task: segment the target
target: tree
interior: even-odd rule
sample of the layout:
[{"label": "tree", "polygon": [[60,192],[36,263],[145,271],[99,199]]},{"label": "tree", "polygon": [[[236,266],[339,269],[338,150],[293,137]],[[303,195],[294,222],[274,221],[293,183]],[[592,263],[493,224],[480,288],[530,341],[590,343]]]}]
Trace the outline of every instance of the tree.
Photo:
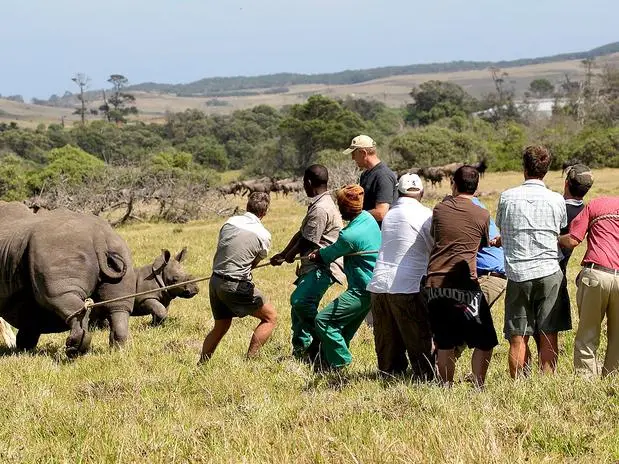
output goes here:
[{"label": "tree", "polygon": [[538,78],[531,81],[528,92],[531,97],[538,98],[545,98],[552,97],[555,89],[553,84],[547,79],[543,78]]},{"label": "tree", "polygon": [[491,77],[495,88],[495,92],[489,94],[484,98],[483,106],[487,108],[483,117],[490,122],[508,121],[513,120],[517,121],[522,118],[514,100],[515,94],[514,88],[509,85],[509,74],[499,68],[494,67],[490,69],[491,73]]},{"label": "tree", "polygon": [[330,148],[339,149],[348,145],[353,137],[364,132],[367,127],[362,118],[356,113],[345,109],[336,101],[320,95],[316,95],[309,98],[305,104],[292,105],[288,112],[288,116],[280,123],[280,130],[284,137],[292,141],[297,151],[298,158],[292,167],[296,172],[301,173],[319,151]]},{"label": "tree", "polygon": [[464,116],[470,114],[475,111],[477,104],[476,100],[466,92],[463,88],[456,84],[448,82],[436,80],[432,80],[423,83],[418,87],[413,88],[409,95],[414,99],[414,103],[407,105],[407,111],[406,120],[409,124],[416,125],[427,125],[440,119],[460,115]]},{"label": "tree", "polygon": [[442,165],[452,162],[473,162],[487,154],[483,139],[476,138],[474,134],[457,132],[447,128],[434,125],[407,131],[395,137],[390,144],[390,149],[402,156],[409,166],[422,167]]},{"label": "tree", "polygon": [[82,73],[77,73],[71,80],[76,83],[80,90],[78,97],[77,97],[81,104],[79,108],[75,109],[74,114],[80,115],[82,125],[86,124],[85,123],[86,107],[86,101],[84,95],[84,90],[87,89],[90,81],[90,79],[86,74]]},{"label": "tree", "polygon": [[118,124],[126,122],[126,117],[132,114],[138,114],[137,108],[134,104],[136,100],[134,95],[122,91],[128,85],[128,80],[125,76],[118,74],[113,74],[107,81],[112,84],[113,88],[112,95],[108,98],[103,94],[104,104],[98,109],[106,115],[108,122],[114,122]]},{"label": "tree", "polygon": [[227,170],[229,164],[229,160],[227,156],[225,148],[214,138],[210,136],[196,136],[189,139],[184,143],[179,146],[180,150],[192,154],[195,161],[201,165],[221,171]]}]

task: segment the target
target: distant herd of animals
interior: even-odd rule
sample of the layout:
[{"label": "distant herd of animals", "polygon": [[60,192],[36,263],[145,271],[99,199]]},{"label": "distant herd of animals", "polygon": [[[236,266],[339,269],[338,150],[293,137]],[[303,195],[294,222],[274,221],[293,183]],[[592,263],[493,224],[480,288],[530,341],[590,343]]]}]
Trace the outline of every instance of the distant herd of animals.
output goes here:
[{"label": "distant herd of animals", "polygon": [[[242,181],[234,181],[216,188],[221,196],[232,195],[239,195],[243,197],[254,192],[266,192],[278,194],[281,193],[285,196],[294,193],[303,191],[303,183],[301,179],[293,178],[277,179],[266,177]],[[414,173],[427,180],[434,188],[438,183],[439,187],[444,179],[449,179],[463,163],[452,163],[442,166],[419,168],[412,168],[396,171],[398,178],[405,173]],[[479,172],[482,177],[488,167],[486,159],[479,160],[479,162],[472,164]]]},{"label": "distant herd of animals", "polygon": [[278,180],[264,176],[263,178],[240,181],[233,181],[227,184],[217,187],[217,191],[223,196],[230,195],[239,195],[244,196],[254,192],[273,193],[277,194],[281,193],[287,197],[290,193],[303,192],[303,181],[295,178],[287,178]]}]

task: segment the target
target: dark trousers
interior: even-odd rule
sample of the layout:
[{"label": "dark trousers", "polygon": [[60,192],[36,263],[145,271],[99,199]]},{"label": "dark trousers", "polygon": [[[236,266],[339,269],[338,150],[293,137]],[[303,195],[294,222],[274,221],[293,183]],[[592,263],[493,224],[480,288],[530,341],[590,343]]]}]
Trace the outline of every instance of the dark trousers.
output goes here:
[{"label": "dark trousers", "polygon": [[421,380],[431,380],[434,376],[434,362],[432,354],[432,337],[426,300],[422,293],[412,294],[371,294],[371,304],[374,326],[375,347],[378,360],[379,371],[395,375],[405,373],[410,361],[413,378]]}]

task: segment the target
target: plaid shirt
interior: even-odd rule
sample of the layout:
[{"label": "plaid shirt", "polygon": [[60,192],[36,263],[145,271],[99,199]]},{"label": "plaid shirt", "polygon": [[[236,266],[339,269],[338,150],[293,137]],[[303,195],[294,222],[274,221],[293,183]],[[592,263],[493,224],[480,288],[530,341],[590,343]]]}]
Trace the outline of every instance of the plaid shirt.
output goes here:
[{"label": "plaid shirt", "polygon": [[496,222],[501,231],[502,243],[505,255],[506,273],[509,280],[520,282],[548,276],[560,270],[559,264],[558,239],[560,229],[567,226],[567,216],[565,202],[562,196],[546,188],[545,184],[540,180],[531,179],[524,182],[521,186],[510,189],[501,194],[497,212]]}]

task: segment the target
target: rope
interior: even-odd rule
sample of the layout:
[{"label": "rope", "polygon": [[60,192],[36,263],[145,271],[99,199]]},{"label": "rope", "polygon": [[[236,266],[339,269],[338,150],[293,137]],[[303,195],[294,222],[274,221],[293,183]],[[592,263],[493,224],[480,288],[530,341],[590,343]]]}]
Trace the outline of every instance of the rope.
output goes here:
[{"label": "rope", "polygon": [[[139,296],[147,295],[148,294],[179,287],[194,283],[196,283],[210,280],[212,276],[202,277],[166,286],[155,289],[149,290],[98,302],[94,302],[91,298],[87,298],[84,303],[84,307],[80,310],[70,316],[67,320],[70,319],[80,313],[84,310],[88,310],[114,302],[120,301]],[[371,254],[377,254],[379,250],[372,250],[370,251],[364,251],[347,254],[343,257],[349,257],[366,255]],[[270,262],[265,262],[254,267],[253,269],[257,269],[270,266]],[[305,259],[306,255],[302,257],[295,257],[294,261]]]},{"label": "rope", "polygon": [[593,226],[593,225],[599,221],[608,219],[610,220],[614,219],[618,219],[619,221],[619,214],[604,214],[593,219],[590,224],[589,227]]}]

